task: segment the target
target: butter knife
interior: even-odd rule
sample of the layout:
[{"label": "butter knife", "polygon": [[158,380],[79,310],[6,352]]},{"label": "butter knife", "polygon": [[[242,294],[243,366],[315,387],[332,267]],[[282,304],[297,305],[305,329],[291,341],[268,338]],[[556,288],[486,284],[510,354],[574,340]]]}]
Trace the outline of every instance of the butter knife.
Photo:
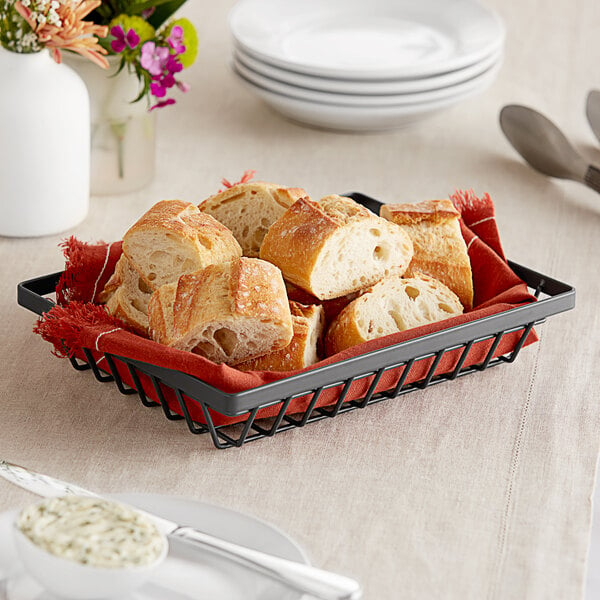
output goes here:
[{"label": "butter knife", "polygon": [[[281,558],[225,541],[194,528],[181,525],[158,516],[136,508],[138,512],[151,519],[160,531],[169,538],[181,540],[191,545],[211,551],[281,583],[301,593],[309,594],[322,600],[359,600],[362,596],[361,586],[353,579],[326,571],[304,564]],[[47,497],[55,497],[69,495],[78,495],[102,498],[102,496],[73,484],[62,481],[49,476],[34,472],[18,465],[0,459],[0,475],[10,482],[40,496]]]}]

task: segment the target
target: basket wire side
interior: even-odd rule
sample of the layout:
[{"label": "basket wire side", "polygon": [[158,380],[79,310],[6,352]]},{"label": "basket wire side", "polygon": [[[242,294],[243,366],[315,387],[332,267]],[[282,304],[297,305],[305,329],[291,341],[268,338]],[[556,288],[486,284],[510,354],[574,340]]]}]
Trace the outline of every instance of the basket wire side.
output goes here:
[{"label": "basket wire side", "polygon": [[[283,398],[277,404],[277,415],[268,419],[256,418],[261,407],[256,407],[248,411],[243,421],[234,425],[216,425],[209,405],[200,399],[187,398],[184,390],[176,387],[124,358],[105,353],[97,360],[88,348],[81,349],[86,361],[71,356],[69,360],[77,371],[91,370],[98,382],[114,382],[122,395],[137,395],[144,407],[160,407],[168,420],[185,421],[190,432],[194,434],[209,434],[215,447],[222,449],[241,446],[248,442],[272,436],[283,431],[303,427],[307,424],[344,414],[389,399],[445,382],[454,380],[462,376],[483,371],[493,366],[514,362],[533,328],[540,320],[491,335],[473,339],[466,343],[441,349],[437,352],[415,357],[403,362],[386,366],[374,371],[357,374],[344,380],[335,381],[314,389],[303,391]],[[463,367],[474,344],[492,341],[483,362]],[[402,367],[402,374],[394,386],[386,390],[374,392],[385,372]],[[359,399],[347,400],[348,392],[355,381],[373,377],[365,396]],[[493,357],[504,335],[519,333],[518,341],[509,354]],[[439,364],[446,353],[459,350],[457,363],[450,372],[435,374]],[[338,386],[342,388],[335,404],[316,408],[318,400],[326,390]],[[424,377],[411,383],[406,383],[414,366],[421,361],[433,359]],[[287,414],[290,403],[295,399],[307,395],[311,396],[307,408],[301,413]],[[205,423],[194,421],[190,414],[189,405],[190,401],[200,405]],[[174,391],[181,414],[170,407],[165,394],[166,389]],[[125,366],[131,378],[132,386],[124,382],[117,367],[119,362]],[[149,381],[158,401],[149,398],[142,382]],[[107,363],[101,367],[100,362]]]}]

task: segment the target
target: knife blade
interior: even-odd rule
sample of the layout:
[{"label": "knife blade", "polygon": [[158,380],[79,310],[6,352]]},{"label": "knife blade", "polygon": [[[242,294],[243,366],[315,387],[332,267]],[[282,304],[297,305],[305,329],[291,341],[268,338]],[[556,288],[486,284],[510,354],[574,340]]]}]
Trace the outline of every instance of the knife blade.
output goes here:
[{"label": "knife blade", "polygon": [[[141,514],[152,520],[160,531],[169,538],[181,540],[190,545],[211,551],[264,575],[302,593],[310,594],[322,600],[359,600],[362,596],[362,590],[358,582],[348,577],[268,554],[223,540],[194,528],[182,525],[134,507]],[[0,476],[12,483],[40,496],[47,497],[55,497],[69,495],[77,495],[103,498],[103,496],[78,486],[0,459]]]}]

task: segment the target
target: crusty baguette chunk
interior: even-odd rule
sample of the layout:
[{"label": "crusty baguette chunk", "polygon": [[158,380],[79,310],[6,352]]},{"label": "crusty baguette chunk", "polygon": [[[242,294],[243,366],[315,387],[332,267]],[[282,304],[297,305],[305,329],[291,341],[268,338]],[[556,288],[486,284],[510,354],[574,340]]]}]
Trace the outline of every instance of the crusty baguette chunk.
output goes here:
[{"label": "crusty baguette chunk", "polygon": [[290,300],[290,306],[293,324],[293,337],[289,344],[285,347],[256,358],[234,364],[237,369],[244,371],[282,371],[299,370],[318,362],[318,343],[322,334],[325,320],[323,307],[319,305],[312,305],[306,306]]},{"label": "crusty baguette chunk", "polygon": [[150,336],[155,340],[160,342],[171,347],[175,342],[174,329],[174,316],[173,307],[175,300],[178,282],[173,282],[162,286],[152,294],[148,304],[148,316]]},{"label": "crusty baguette chunk", "polygon": [[264,239],[260,252],[260,257],[278,266],[287,280],[322,300],[344,296],[368,287],[393,271],[403,274],[412,259],[413,247],[410,238],[400,227],[375,215],[349,198],[333,195],[316,202],[304,197],[295,203],[272,225]]},{"label": "crusty baguette chunk", "polygon": [[403,278],[395,273],[382,280],[344,308],[331,325],[327,333],[325,344],[327,355],[331,355],[348,348],[376,338],[381,337],[462,314],[463,308],[457,296],[446,286],[437,280],[425,275],[411,278]]},{"label": "crusty baguette chunk", "polygon": [[106,304],[108,301],[115,293],[123,283],[123,262],[127,262],[126,257],[122,254],[116,262],[113,273],[106,283],[102,291],[97,295],[97,301],[102,304]]},{"label": "crusty baguette chunk", "polygon": [[460,214],[450,200],[431,200],[412,204],[394,204],[381,206],[381,216],[399,225],[410,236],[414,246],[414,255],[406,274],[410,275],[417,272],[425,273],[439,280],[457,294],[465,309],[471,309],[473,305],[473,281],[470,261],[466,245],[462,236],[459,223]]},{"label": "crusty baguette chunk", "polygon": [[166,200],[157,203],[144,214],[126,233],[123,239],[123,251],[132,266],[148,284],[157,288],[163,285],[177,280],[180,275],[197,271],[210,265],[228,261],[241,255],[241,248],[230,231],[211,216],[203,213],[193,204],[177,200]]},{"label": "crusty baguette chunk", "polygon": [[231,364],[262,355],[288,345],[293,335],[293,327],[290,309],[281,272],[277,267],[263,260],[243,257],[229,262],[209,266],[197,272],[181,276],[174,286],[160,289],[154,294],[149,307],[150,329],[154,340],[181,350],[192,351],[218,363]]},{"label": "crusty baguette chunk", "polygon": [[122,320],[135,332],[146,337],[149,337],[148,324],[148,305],[153,291],[130,265],[125,255],[123,253],[115,265],[115,271],[99,296],[99,301],[105,304],[110,314]]},{"label": "crusty baguette chunk", "polygon": [[298,188],[289,188],[271,183],[253,182],[237,184],[203,201],[198,207],[203,212],[209,214],[232,231],[234,236],[242,248],[243,256],[258,257],[262,241],[270,226],[298,199],[307,196],[305,190]]}]

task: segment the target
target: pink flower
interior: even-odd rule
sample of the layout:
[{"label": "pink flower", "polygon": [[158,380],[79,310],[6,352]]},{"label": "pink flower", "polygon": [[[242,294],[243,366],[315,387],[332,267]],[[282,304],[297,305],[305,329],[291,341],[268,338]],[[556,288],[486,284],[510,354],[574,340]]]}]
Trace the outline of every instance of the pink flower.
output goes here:
[{"label": "pink flower", "polygon": [[165,47],[157,47],[155,43],[151,41],[147,41],[142,47],[140,62],[141,66],[153,76],[157,76],[161,75],[170,55],[169,48]]},{"label": "pink flower", "polygon": [[176,83],[176,81],[172,74],[167,74],[162,77],[161,82],[161,83],[165,88],[169,89],[173,87]]},{"label": "pink flower", "polygon": [[161,108],[166,106],[175,104],[176,102],[174,99],[170,98],[168,99],[160,102],[152,106],[149,110],[151,111],[157,108]]},{"label": "pink flower", "polygon": [[111,41],[111,47],[114,52],[120,53],[128,47],[133,50],[140,43],[140,37],[131,27],[126,34],[122,26],[118,25],[111,28],[110,33],[115,39]]},{"label": "pink flower", "polygon": [[183,29],[177,26],[173,27],[167,46],[157,46],[155,42],[148,41],[141,48],[140,66],[150,74],[151,78],[149,87],[150,93],[155,99],[162,99],[149,109],[160,108],[174,104],[176,100],[166,98],[168,90],[176,86],[185,93],[190,89],[188,85],[175,79],[175,75],[184,69],[178,57],[181,52],[185,51],[185,47],[180,44],[183,37]]},{"label": "pink flower", "polygon": [[153,96],[157,98],[163,98],[166,94],[167,88],[159,81],[153,81],[150,85],[150,90]]},{"label": "pink flower", "polygon": [[176,55],[184,53],[186,51],[186,47],[182,44],[184,32],[182,26],[174,26],[168,39],[169,46],[173,49]]},{"label": "pink flower", "polygon": [[136,48],[140,41],[140,37],[134,29],[130,28],[126,35],[126,41],[129,47],[132,49]]},{"label": "pink flower", "polygon": [[179,61],[176,56],[170,55],[165,63],[165,67],[168,73],[172,74],[180,72],[183,70],[183,65]]},{"label": "pink flower", "polygon": [[166,74],[161,76],[154,76],[150,88],[151,93],[156,97],[161,98],[165,96],[168,89],[172,88],[176,83],[175,78],[170,74]]}]

